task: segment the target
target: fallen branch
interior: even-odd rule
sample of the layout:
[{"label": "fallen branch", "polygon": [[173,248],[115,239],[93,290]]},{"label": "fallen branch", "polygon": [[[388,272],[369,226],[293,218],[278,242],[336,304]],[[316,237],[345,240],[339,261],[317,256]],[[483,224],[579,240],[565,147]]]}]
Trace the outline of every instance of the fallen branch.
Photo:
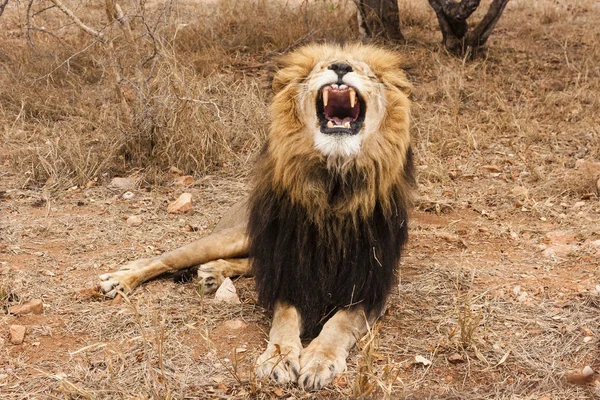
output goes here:
[{"label": "fallen branch", "polygon": [[99,41],[103,43],[107,43],[107,42],[102,33],[90,27],[85,24],[69,9],[59,0],[49,0],[73,21],[77,25],[84,31],[94,37]]}]

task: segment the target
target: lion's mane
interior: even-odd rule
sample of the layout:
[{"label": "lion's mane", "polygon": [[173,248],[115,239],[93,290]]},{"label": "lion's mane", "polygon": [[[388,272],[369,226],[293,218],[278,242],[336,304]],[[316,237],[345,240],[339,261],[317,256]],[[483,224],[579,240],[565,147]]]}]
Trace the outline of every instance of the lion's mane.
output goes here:
[{"label": "lion's mane", "polygon": [[[267,142],[259,158],[255,173],[255,185],[250,197],[250,212],[248,230],[250,245],[250,255],[260,303],[269,308],[281,301],[297,307],[302,315],[304,335],[314,335],[335,309],[360,305],[369,313],[380,313],[387,296],[396,282],[395,273],[408,232],[408,212],[413,175],[409,128],[410,103],[406,94],[410,86],[400,68],[401,59],[395,54],[373,46],[334,46],[312,45],[300,49],[282,59],[282,67],[274,77],[273,86],[275,94],[271,108],[272,121]],[[386,110],[378,132],[366,138],[362,144],[360,153],[349,160],[326,157],[316,150],[312,138],[300,116],[297,99],[300,86],[318,61],[350,57],[367,63],[385,87]]]}]

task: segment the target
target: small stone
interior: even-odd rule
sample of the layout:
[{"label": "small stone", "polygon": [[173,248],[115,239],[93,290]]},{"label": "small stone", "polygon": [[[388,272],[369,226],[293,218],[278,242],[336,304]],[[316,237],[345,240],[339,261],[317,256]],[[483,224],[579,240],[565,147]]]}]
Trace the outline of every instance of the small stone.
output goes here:
[{"label": "small stone", "polygon": [[499,166],[493,165],[483,165],[481,168],[490,172],[498,173],[503,171],[502,170]]},{"label": "small stone", "polygon": [[416,355],[418,356],[415,356],[415,363],[421,364],[424,366],[428,366],[432,364],[432,362],[424,357],[420,355]]},{"label": "small stone", "polygon": [[587,336],[594,336],[594,334],[592,330],[586,327],[582,327],[580,328],[583,334]]},{"label": "small stone", "polygon": [[57,275],[53,272],[49,270],[43,270],[41,273],[46,276],[53,277]]},{"label": "small stone", "polygon": [[553,245],[567,245],[576,242],[576,238],[575,235],[569,232],[561,231],[552,231],[554,232],[549,232],[545,235],[547,242]]},{"label": "small stone", "polygon": [[19,315],[34,314],[41,314],[43,310],[43,304],[41,300],[37,299],[19,305],[13,306],[8,309],[9,314]]},{"label": "small stone", "polygon": [[549,247],[544,250],[543,253],[544,256],[550,258],[563,257],[568,255],[574,252],[575,251],[575,247],[571,245],[556,245]]},{"label": "small stone", "polygon": [[168,205],[167,209],[168,213],[173,214],[185,213],[192,210],[192,195],[189,193],[182,193],[178,199]]},{"label": "small stone", "polygon": [[588,343],[592,341],[594,339],[590,336],[587,336],[583,338],[583,341],[584,343]]},{"label": "small stone", "polygon": [[194,184],[194,180],[193,176],[189,175],[184,175],[186,176],[180,176],[176,178],[175,178],[174,182],[176,185],[183,186],[190,186]]},{"label": "small stone", "polygon": [[177,175],[183,175],[184,171],[174,166],[171,166],[169,169],[170,172]]},{"label": "small stone", "polygon": [[135,196],[134,192],[128,191],[124,193],[123,192],[122,198],[126,200],[130,200],[134,198]]},{"label": "small stone", "polygon": [[138,183],[138,179],[134,177],[116,177],[111,180],[111,181],[108,186],[112,188],[121,189],[123,190],[134,189],[137,187]]},{"label": "small stone", "polygon": [[588,365],[587,365],[583,368],[582,373],[582,374],[584,377],[588,377],[594,375],[594,370]]},{"label": "small stone", "polygon": [[21,325],[10,325],[9,330],[10,342],[13,344],[18,345],[23,343],[25,337],[26,331],[26,327]]},{"label": "small stone", "polygon": [[231,330],[239,330],[244,329],[247,325],[246,323],[239,319],[234,319],[236,320],[229,320],[224,322],[223,325],[226,329]]},{"label": "small stone", "polygon": [[459,363],[464,361],[463,356],[458,353],[454,353],[448,356],[448,360],[449,362],[454,364]]},{"label": "small stone", "polygon": [[525,291],[521,292],[517,298],[517,301],[521,303],[526,303],[530,301],[531,299],[530,295],[526,292]]},{"label": "small stone", "polygon": [[132,227],[136,227],[141,225],[143,222],[142,217],[137,215],[133,215],[129,217],[128,217],[126,221],[127,225]]},{"label": "small stone", "polygon": [[232,304],[241,304],[235,286],[230,278],[226,278],[217,290],[215,294],[215,300],[224,302]]}]

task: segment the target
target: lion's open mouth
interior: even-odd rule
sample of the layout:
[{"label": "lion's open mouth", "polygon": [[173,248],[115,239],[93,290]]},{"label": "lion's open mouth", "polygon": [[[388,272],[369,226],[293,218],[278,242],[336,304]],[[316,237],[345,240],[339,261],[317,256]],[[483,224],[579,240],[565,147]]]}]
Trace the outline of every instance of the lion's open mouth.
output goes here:
[{"label": "lion's open mouth", "polygon": [[317,99],[317,112],[320,124],[320,129],[322,133],[329,134],[357,134],[362,127],[365,114],[365,105],[362,98],[355,88],[345,85],[332,84],[321,88],[320,94]]}]

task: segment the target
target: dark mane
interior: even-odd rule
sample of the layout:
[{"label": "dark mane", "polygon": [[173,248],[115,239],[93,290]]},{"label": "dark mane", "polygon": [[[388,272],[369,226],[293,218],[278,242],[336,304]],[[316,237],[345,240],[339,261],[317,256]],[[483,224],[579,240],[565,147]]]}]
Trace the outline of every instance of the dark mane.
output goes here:
[{"label": "dark mane", "polygon": [[[408,150],[402,183],[391,189],[387,199],[378,199],[369,216],[333,212],[337,202],[350,202],[355,194],[370,190],[363,176],[358,172],[341,173],[329,171],[326,167],[313,172],[327,192],[329,212],[320,213],[325,216],[323,220],[316,221],[305,207],[293,201],[285,190],[265,184],[269,179],[262,180],[262,184],[256,187],[251,198],[248,230],[250,241],[250,256],[260,302],[267,308],[272,308],[278,300],[298,307],[303,319],[303,330],[305,335],[313,336],[336,308],[362,305],[368,313],[381,311],[387,296],[396,282],[396,270],[403,246],[407,240],[408,226],[406,186],[412,182],[412,153]],[[392,206],[384,207],[382,201]]]}]

